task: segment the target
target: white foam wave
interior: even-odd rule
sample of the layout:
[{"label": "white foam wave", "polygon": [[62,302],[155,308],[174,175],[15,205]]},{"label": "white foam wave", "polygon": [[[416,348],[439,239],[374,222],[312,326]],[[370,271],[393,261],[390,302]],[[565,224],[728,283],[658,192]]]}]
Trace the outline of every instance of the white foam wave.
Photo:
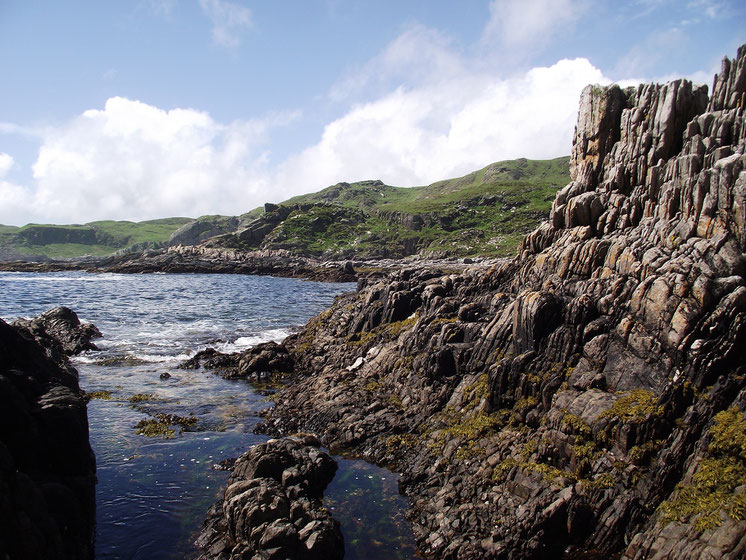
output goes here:
[{"label": "white foam wave", "polygon": [[215,346],[218,351],[226,353],[240,352],[262,343],[271,341],[280,342],[290,334],[289,329],[277,328],[275,329],[269,329],[253,335],[242,336],[232,341],[223,343]]}]

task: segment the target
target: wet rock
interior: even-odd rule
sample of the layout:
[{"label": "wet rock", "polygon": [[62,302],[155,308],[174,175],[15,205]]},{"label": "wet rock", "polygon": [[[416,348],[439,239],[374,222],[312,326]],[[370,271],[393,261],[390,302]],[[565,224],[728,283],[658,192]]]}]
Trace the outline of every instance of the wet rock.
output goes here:
[{"label": "wet rock", "polygon": [[238,364],[236,375],[238,377],[260,380],[270,378],[273,373],[290,371],[293,365],[293,361],[287,349],[280,345],[274,342],[269,342],[260,344],[244,352],[241,357]]},{"label": "wet rock", "polygon": [[101,333],[97,327],[89,323],[81,323],[76,313],[67,307],[57,307],[43,313],[37,317],[30,320],[22,319],[16,319],[12,325],[24,328],[41,344],[54,359],[59,361],[62,356],[71,356],[79,354],[87,350],[98,350],[92,339],[102,337]]},{"label": "wet rock", "polygon": [[332,479],[337,468],[333,459],[318,448],[319,440],[311,435],[274,440],[257,445],[236,460],[222,500],[211,508],[201,534],[196,543],[204,552],[200,558],[293,558],[310,560],[343,557],[344,545],[338,522],[331,517],[322,502],[323,491]]},{"label": "wet rock", "polygon": [[180,369],[198,369],[202,368],[212,370],[214,370],[219,373],[225,371],[234,372],[238,366],[240,358],[240,353],[229,353],[231,354],[222,353],[212,348],[208,348],[198,352],[191,358],[176,366]]},{"label": "wet rock", "polygon": [[[0,323],[0,461],[0,557],[18,559],[59,558],[92,559],[95,515],[95,459],[89,443],[86,404],[77,381],[77,373],[64,358],[63,352],[84,346],[82,331],[90,333],[90,329],[69,329],[74,314],[55,311],[25,324],[31,329]],[[54,347],[44,348],[39,344],[49,341]]]}]

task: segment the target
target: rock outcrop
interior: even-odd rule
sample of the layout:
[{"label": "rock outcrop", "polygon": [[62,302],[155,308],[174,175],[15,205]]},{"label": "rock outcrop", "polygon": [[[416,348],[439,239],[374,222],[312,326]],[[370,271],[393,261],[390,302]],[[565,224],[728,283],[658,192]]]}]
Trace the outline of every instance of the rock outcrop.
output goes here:
[{"label": "rock outcrop", "polygon": [[746,554],[746,121],[744,117],[746,47],[740,47],[736,60],[725,61],[708,100],[707,90],[684,80],[629,88],[589,86],[583,91],[571,159],[571,182],[556,195],[549,221],[524,238],[519,255],[486,271],[474,267],[459,274],[438,274],[431,270],[404,270],[383,281],[359,281],[358,292],[343,298],[283,343],[294,356],[296,379],[278,397],[262,428],[274,434],[305,430],[319,433],[330,450],[344,450],[400,470],[420,551],[426,557],[453,558],[743,558]]},{"label": "rock outcrop", "polygon": [[60,558],[79,559],[93,558],[93,542],[95,515],[95,458],[89,444],[86,402],[77,382],[77,374],[65,356],[89,346],[90,335],[99,331],[90,325],[81,325],[74,313],[62,307],[46,313],[39,318],[12,326],[0,320],[0,557],[16,559]]},{"label": "rock outcrop", "polygon": [[321,499],[324,490],[335,474],[338,466],[329,455],[319,449],[319,440],[311,436],[299,436],[269,441],[255,446],[237,460],[222,499],[209,510],[207,519],[196,545],[204,551],[200,559],[273,559],[330,560],[343,558],[344,546],[339,525],[324,507]]},{"label": "rock outcrop", "polygon": [[22,319],[16,319],[12,325],[26,329],[44,349],[51,358],[58,362],[65,363],[64,356],[73,356],[85,351],[98,349],[91,339],[102,337],[101,333],[95,325],[88,323],[81,323],[76,313],[67,307],[62,306],[48,310],[32,320]]},{"label": "rock outcrop", "polygon": [[176,273],[206,273],[266,275],[334,282],[354,282],[357,278],[355,271],[347,268],[345,262],[324,261],[295,255],[287,251],[245,251],[233,249],[202,246],[176,246],[160,251],[147,252],[140,254],[128,253],[110,257],[80,260],[42,262],[22,262],[0,263],[0,270],[43,272],[82,270],[93,272],[134,273],[151,273],[155,272]]},{"label": "rock outcrop", "polygon": [[215,373],[227,379],[247,379],[251,381],[270,381],[273,375],[285,373],[291,371],[293,366],[292,357],[286,348],[274,342],[261,343],[242,352],[224,354],[209,347],[177,366],[181,369],[197,369],[202,368],[211,370]]}]

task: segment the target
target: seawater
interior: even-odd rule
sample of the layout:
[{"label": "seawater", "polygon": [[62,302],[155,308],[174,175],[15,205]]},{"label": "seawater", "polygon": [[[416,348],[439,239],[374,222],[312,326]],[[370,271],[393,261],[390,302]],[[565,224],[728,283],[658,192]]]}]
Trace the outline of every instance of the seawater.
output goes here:
[{"label": "seawater", "polygon": [[[91,444],[97,459],[97,504],[96,559],[190,558],[196,555],[193,543],[209,506],[217,500],[229,473],[212,468],[221,460],[235,457],[266,438],[252,432],[267,401],[249,382],[225,380],[208,372],[176,369],[177,364],[208,346],[225,352],[238,351],[269,340],[279,341],[332,303],[334,296],[355,288],[350,284],[320,283],[292,279],[239,275],[90,274],[82,272],[58,273],[0,273],[0,316],[7,321],[17,317],[32,317],[60,304],[72,308],[83,321],[95,323],[105,337],[94,341],[101,349],[74,358],[82,389],[88,392],[109,392],[110,399],[92,399],[88,406]],[[414,554],[413,537],[403,515],[407,501],[397,493],[397,475],[366,463],[338,458],[340,468],[325,495],[325,502],[342,524],[346,559],[409,558]],[[135,425],[163,412],[197,420],[170,439],[144,437],[135,433]]]}]

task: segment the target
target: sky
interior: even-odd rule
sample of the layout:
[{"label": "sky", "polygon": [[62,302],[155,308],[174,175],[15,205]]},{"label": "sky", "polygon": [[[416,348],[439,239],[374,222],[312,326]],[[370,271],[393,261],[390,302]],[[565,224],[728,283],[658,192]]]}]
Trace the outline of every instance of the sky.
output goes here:
[{"label": "sky", "polygon": [[746,39],[746,4],[741,0],[459,0],[35,0],[0,0],[0,224],[79,223],[108,219],[137,221],[171,216],[236,215],[340,182],[379,179],[390,185],[409,187],[463,175],[497,161],[516,158],[546,159],[569,154],[580,92],[586,84],[662,82],[681,77],[710,86],[724,55],[733,58]]}]

